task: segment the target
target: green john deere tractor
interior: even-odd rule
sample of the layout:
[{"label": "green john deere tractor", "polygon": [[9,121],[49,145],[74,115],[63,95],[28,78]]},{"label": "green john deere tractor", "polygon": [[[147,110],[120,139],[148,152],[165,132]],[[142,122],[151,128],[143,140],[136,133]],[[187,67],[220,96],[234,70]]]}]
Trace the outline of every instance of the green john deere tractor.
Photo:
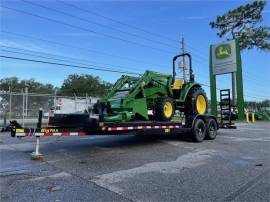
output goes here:
[{"label": "green john deere tractor", "polygon": [[[173,58],[173,75],[164,74],[151,71],[147,71],[140,77],[136,77],[124,75],[119,78],[112,88],[110,92],[97,102],[94,106],[93,111],[101,117],[105,121],[113,122],[118,121],[146,120],[169,121],[172,119],[176,110],[184,112],[185,116],[193,116],[199,114],[205,114],[207,111],[207,100],[206,95],[200,84],[195,82],[192,67],[191,55],[187,53],[178,55]],[[183,79],[177,79],[175,63],[179,57],[188,57],[189,61],[189,80]],[[183,65],[183,75],[185,75],[185,68]]]}]

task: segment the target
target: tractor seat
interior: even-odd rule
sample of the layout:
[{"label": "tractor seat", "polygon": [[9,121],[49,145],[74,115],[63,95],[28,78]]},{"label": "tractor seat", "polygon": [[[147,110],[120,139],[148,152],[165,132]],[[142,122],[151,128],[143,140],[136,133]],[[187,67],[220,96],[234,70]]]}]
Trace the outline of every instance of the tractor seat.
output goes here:
[{"label": "tractor seat", "polygon": [[172,86],[172,89],[175,90],[180,90],[185,82],[182,78],[181,80],[175,80]]}]

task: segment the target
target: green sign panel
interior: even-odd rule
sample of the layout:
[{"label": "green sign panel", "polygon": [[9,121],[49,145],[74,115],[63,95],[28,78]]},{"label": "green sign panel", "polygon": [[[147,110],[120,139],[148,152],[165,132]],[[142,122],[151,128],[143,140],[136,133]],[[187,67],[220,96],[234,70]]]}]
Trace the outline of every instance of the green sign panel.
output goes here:
[{"label": "green sign panel", "polygon": [[215,45],[213,45],[211,49],[212,61],[213,70],[212,70],[214,75],[224,74],[234,72],[238,71],[237,70],[236,52],[235,41],[233,40],[231,41],[227,41],[223,43]]},{"label": "green sign panel", "polygon": [[[244,119],[244,104],[243,89],[242,72],[242,68],[240,50],[236,40],[230,40],[232,41],[227,41],[219,44],[210,46],[210,62],[209,69],[210,73],[211,99],[211,113],[217,117],[217,109],[216,76],[218,75],[231,73],[232,74],[236,74],[236,83],[237,103],[238,119]],[[232,88],[236,88],[233,85]]]}]

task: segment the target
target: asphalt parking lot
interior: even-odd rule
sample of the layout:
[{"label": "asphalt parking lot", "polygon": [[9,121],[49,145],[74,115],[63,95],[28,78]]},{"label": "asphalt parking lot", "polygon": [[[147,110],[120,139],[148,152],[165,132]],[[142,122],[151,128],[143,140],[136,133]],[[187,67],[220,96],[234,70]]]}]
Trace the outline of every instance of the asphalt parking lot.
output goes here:
[{"label": "asphalt parking lot", "polygon": [[34,137],[29,137],[21,139],[11,138],[8,133],[0,133],[0,153],[1,157],[0,168],[0,179],[1,201],[270,201],[270,123],[256,123],[255,125],[249,124],[239,124],[236,130],[220,130],[216,140],[199,143],[192,143],[185,137],[170,136],[148,137],[124,136],[53,137],[45,137],[41,139],[41,152],[44,156],[44,161],[34,161],[30,159],[30,154],[34,148]]}]

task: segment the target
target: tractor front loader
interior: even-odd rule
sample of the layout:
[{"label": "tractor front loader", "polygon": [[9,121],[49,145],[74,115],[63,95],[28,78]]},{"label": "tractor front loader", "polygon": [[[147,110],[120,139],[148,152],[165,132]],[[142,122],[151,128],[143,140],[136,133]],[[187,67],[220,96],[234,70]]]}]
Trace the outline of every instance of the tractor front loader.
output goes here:
[{"label": "tractor front loader", "polygon": [[[119,78],[112,88],[110,92],[97,102],[94,106],[93,111],[101,117],[105,121],[111,122],[141,120],[147,120],[170,121],[173,117],[176,110],[178,110],[185,113],[185,116],[191,116],[199,114],[205,114],[207,111],[207,100],[206,95],[200,84],[195,82],[192,67],[191,55],[187,53],[178,55],[173,58],[173,74],[171,75],[151,71],[147,71],[140,77],[133,77],[124,75]],[[177,78],[175,63],[179,57],[189,57],[189,80]],[[182,74],[186,74],[184,70]]]}]

